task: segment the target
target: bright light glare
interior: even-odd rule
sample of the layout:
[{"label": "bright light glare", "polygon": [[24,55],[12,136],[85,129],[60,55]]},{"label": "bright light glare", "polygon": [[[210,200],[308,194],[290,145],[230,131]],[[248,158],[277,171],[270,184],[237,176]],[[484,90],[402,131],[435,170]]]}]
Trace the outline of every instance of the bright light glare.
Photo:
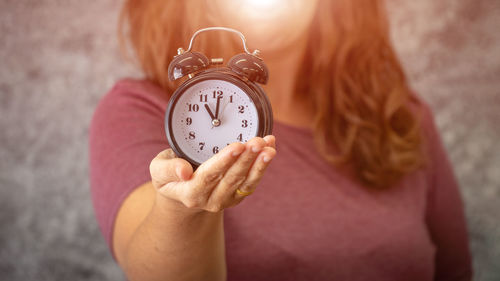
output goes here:
[{"label": "bright light glare", "polygon": [[[240,0],[240,5],[241,10],[245,12],[249,17],[257,19],[276,18],[280,14],[286,12],[287,5],[285,0]],[[239,2],[234,0],[233,0],[235,2]]]},{"label": "bright light glare", "polygon": [[280,0],[245,0],[246,4],[248,7],[263,8],[271,8],[274,6],[275,6],[281,2]]},{"label": "bright light glare", "polygon": [[254,44],[262,50],[277,50],[295,43],[306,31],[313,17],[316,6],[317,0],[221,0],[217,1],[213,1],[218,4],[215,9],[221,14],[222,23],[233,28],[240,30],[250,43],[250,49]]}]

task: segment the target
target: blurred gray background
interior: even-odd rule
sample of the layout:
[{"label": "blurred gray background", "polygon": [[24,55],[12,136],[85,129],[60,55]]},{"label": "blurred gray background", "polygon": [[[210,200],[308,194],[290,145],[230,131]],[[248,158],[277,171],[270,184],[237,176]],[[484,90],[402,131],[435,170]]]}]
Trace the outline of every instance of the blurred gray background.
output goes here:
[{"label": "blurred gray background", "polygon": [[[0,0],[0,280],[123,280],[123,275],[114,263],[98,230],[91,205],[88,182],[87,134],[90,118],[99,99],[121,76],[141,76],[133,67],[123,61],[117,47],[116,24],[120,1],[116,0]],[[500,0],[439,0],[401,1],[389,0],[388,4],[393,28],[394,43],[402,59],[412,85],[434,109],[438,125],[458,177],[465,202],[475,270],[475,281],[500,280],[500,148],[497,144],[500,139]]]}]

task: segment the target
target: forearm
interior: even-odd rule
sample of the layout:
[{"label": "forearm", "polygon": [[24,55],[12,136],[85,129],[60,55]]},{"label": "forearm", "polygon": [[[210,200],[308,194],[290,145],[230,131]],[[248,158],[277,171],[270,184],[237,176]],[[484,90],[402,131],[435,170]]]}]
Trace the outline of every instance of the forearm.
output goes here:
[{"label": "forearm", "polygon": [[223,212],[214,213],[206,212],[184,212],[176,202],[165,202],[169,199],[157,198],[156,203],[147,217],[134,233],[127,246],[124,260],[122,264],[129,280],[225,280],[226,274],[223,223]]}]

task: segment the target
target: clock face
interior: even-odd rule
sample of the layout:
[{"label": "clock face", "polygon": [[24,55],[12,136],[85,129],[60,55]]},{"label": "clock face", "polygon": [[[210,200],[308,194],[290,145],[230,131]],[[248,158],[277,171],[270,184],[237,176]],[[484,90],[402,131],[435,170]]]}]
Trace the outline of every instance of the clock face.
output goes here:
[{"label": "clock face", "polygon": [[178,147],[185,155],[195,162],[202,163],[233,142],[246,142],[257,135],[259,124],[259,114],[251,98],[240,87],[226,81],[212,79],[198,82],[184,90],[175,103],[170,115],[171,137]]}]

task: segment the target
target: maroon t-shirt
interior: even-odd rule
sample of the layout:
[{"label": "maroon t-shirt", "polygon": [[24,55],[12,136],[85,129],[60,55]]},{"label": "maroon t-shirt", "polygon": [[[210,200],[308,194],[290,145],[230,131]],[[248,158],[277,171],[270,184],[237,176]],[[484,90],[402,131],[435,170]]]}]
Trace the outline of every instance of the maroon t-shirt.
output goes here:
[{"label": "maroon t-shirt", "polygon": [[[270,281],[275,280],[371,280],[471,280],[471,263],[462,203],[455,179],[429,110],[425,106],[422,118],[430,160],[426,168],[408,175],[394,188],[377,192],[369,189],[350,179],[323,160],[315,149],[311,131],[275,122],[273,133],[276,137],[278,154],[269,167],[256,192],[237,206],[224,211],[228,280]],[[161,151],[168,148],[164,126],[164,117],[168,97],[160,88],[149,82],[129,79],[121,81],[101,100],[95,112],[90,131],[90,165],[92,197],[98,222],[107,242],[111,246],[114,221],[121,203],[134,189],[150,180],[149,163]]]}]

